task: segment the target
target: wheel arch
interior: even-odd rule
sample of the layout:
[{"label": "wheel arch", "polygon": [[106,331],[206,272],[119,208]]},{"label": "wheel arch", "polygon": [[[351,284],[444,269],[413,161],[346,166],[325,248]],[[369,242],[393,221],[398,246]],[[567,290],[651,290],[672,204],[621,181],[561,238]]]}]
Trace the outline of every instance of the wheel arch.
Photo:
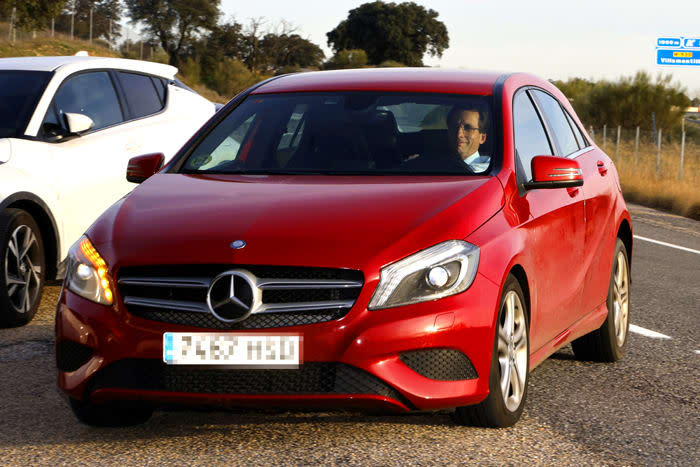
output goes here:
[{"label": "wheel arch", "polygon": [[509,271],[508,275],[513,275],[519,283],[523,292],[526,304],[526,312],[528,324],[528,328],[532,327],[531,326],[531,310],[532,306],[529,285],[528,278],[524,268],[519,264],[514,264]]},{"label": "wheel arch", "polygon": [[630,282],[631,280],[632,254],[633,244],[633,236],[630,223],[625,217],[621,222],[617,232],[617,238],[620,238],[625,246],[627,253],[628,258],[627,258],[630,275]]},{"label": "wheel arch", "polygon": [[58,268],[60,249],[60,239],[56,222],[51,212],[46,203],[34,194],[27,192],[19,192],[6,197],[0,204],[0,213],[8,208],[20,209],[26,211],[33,217],[40,229],[44,245],[45,261],[47,269],[46,279],[54,279],[58,272]]}]

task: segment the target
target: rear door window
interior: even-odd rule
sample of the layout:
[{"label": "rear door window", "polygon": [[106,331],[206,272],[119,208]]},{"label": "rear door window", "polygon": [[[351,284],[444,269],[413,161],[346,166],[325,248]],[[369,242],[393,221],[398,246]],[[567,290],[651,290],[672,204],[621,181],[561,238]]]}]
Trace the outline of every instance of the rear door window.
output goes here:
[{"label": "rear door window", "polygon": [[527,92],[521,92],[514,98],[513,109],[514,132],[518,180],[521,183],[532,181],[531,166],[531,161],[535,156],[544,155],[554,155],[549,141],[541,120]]},{"label": "rear door window", "polygon": [[121,85],[126,97],[127,104],[129,108],[131,118],[139,118],[159,112],[164,107],[163,103],[153,82],[149,76],[133,73],[121,72],[117,72]]},{"label": "rear door window", "polygon": [[584,148],[588,146],[588,142],[578,126],[568,112],[565,111],[565,114],[569,123],[573,129],[574,135],[580,147],[580,148]]},{"label": "rear door window", "polygon": [[106,71],[82,73],[66,80],[57,93],[54,100],[60,123],[64,121],[64,114],[69,113],[76,113],[85,115],[91,118],[94,123],[93,130],[104,128],[122,122],[124,118],[120,104],[110,76]]}]

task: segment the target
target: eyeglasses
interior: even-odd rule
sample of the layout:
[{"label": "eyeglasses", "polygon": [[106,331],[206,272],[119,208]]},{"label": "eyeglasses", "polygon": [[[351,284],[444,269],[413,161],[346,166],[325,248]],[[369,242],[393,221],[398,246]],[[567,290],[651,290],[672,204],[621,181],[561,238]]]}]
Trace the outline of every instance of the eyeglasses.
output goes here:
[{"label": "eyeglasses", "polygon": [[457,125],[457,130],[461,129],[466,133],[468,132],[481,131],[481,128],[477,127],[473,127],[469,125],[459,125],[458,127]]}]

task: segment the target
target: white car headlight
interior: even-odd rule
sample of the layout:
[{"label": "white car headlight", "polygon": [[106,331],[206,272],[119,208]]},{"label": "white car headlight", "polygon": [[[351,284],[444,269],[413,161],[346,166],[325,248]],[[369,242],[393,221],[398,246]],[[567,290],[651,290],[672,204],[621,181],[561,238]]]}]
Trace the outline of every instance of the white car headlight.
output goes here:
[{"label": "white car headlight", "polygon": [[479,248],[467,242],[459,240],[449,240],[416,253],[381,269],[381,278],[369,305],[369,310],[375,310],[439,299],[462,292],[470,286],[476,274],[479,258]]},{"label": "white car headlight", "polygon": [[108,275],[108,266],[87,237],[82,236],[71,248],[68,254],[68,265],[65,280],[65,286],[71,291],[87,299],[100,304],[109,305],[113,304],[113,293]]}]

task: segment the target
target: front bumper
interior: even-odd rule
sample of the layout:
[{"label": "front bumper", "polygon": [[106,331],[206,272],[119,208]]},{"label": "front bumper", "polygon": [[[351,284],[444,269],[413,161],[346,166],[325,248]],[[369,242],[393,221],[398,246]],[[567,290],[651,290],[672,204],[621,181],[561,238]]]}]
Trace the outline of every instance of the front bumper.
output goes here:
[{"label": "front bumper", "polygon": [[[499,291],[498,286],[478,273],[472,286],[463,293],[436,301],[377,311],[368,311],[365,306],[372,291],[364,289],[351,312],[339,320],[303,326],[265,329],[264,333],[297,332],[303,336],[304,363],[299,370],[236,370],[209,368],[186,368],[176,365],[167,365],[162,361],[164,332],[204,332],[208,330],[146,320],[129,314],[121,302],[109,307],[88,301],[64,289],[60,295],[56,318],[57,355],[59,360],[58,387],[71,397],[100,403],[115,400],[139,400],[162,404],[311,408],[362,408],[401,411],[442,409],[478,403],[488,395],[488,383]],[[65,343],[84,352],[71,353],[74,365],[66,365]],[[464,371],[454,366],[461,362],[466,362]]]}]

